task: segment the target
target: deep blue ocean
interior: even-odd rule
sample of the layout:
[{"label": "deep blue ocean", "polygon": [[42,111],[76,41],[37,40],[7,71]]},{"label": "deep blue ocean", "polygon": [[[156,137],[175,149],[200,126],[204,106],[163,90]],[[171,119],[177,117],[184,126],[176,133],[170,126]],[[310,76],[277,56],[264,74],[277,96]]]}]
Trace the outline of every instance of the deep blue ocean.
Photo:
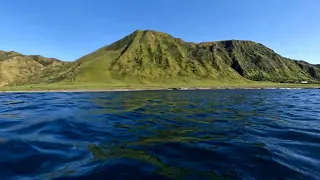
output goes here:
[{"label": "deep blue ocean", "polygon": [[209,90],[187,91],[162,91],[71,93],[0,93],[0,179],[39,180],[112,179],[124,180],[129,179],[240,179],[290,180],[301,179],[313,180],[320,179],[320,89],[273,89],[271,90]]}]

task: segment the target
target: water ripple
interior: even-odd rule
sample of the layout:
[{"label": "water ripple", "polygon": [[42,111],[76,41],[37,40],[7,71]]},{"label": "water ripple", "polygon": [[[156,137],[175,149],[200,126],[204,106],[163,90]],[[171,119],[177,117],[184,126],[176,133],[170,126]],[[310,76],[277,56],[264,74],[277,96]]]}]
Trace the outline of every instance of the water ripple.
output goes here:
[{"label": "water ripple", "polygon": [[230,179],[320,179],[320,90],[301,90],[237,90],[171,91],[121,92],[89,93],[0,93],[0,163],[0,177],[4,179],[54,179],[58,180],[69,179]]}]

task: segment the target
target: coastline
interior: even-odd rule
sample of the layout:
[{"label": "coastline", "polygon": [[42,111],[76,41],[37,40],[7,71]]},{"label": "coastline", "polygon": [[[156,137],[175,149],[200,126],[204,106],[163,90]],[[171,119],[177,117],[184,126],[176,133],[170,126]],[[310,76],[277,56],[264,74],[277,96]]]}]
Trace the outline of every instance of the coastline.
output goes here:
[{"label": "coastline", "polygon": [[81,92],[124,92],[145,91],[185,91],[206,90],[262,90],[283,89],[320,89],[320,86],[316,87],[210,87],[206,88],[200,87],[194,87],[187,88],[189,87],[171,88],[119,88],[111,89],[113,88],[105,89],[58,89],[38,90],[0,90],[0,93],[43,93],[54,92],[52,93],[64,92],[68,93],[68,92],[72,93]]}]

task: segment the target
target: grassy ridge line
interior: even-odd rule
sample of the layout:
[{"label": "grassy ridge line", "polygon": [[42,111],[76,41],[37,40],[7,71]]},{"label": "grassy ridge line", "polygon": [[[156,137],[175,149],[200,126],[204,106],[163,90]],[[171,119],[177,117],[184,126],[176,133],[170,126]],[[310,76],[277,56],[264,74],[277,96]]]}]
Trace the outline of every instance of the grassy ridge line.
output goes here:
[{"label": "grassy ridge line", "polygon": [[4,86],[11,83],[25,82],[29,80],[29,76],[33,76],[37,74],[41,74],[44,71],[55,69],[59,69],[69,63],[58,60],[54,58],[46,58],[41,56],[35,55],[29,55],[31,56],[21,54],[13,51],[8,52],[0,50],[0,86]]},{"label": "grassy ridge line", "polygon": [[[302,81],[308,81],[313,84],[320,80],[320,69],[316,66],[306,62],[293,60],[283,57],[272,50],[261,44],[252,41],[232,40],[212,42],[192,43],[175,38],[168,34],[155,31],[136,31],[129,35],[110,45],[101,48],[96,51],[84,56],[76,61],[54,69],[50,68],[30,76],[24,81],[11,85],[43,84],[57,83],[84,84],[81,86],[86,86],[94,82],[103,88],[107,88],[117,86],[123,87],[132,86],[143,87],[151,85],[158,86],[164,86],[169,83],[171,87],[177,84],[180,86],[215,86],[217,82],[228,85],[230,81],[236,81],[239,86],[254,81],[268,81],[282,83],[299,83]],[[244,86],[250,87],[253,84]]]}]

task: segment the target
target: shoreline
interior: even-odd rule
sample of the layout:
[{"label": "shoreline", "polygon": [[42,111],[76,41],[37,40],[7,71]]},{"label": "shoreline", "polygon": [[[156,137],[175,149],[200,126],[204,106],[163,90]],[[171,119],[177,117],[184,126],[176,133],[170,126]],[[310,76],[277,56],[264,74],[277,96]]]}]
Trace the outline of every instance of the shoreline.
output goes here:
[{"label": "shoreline", "polygon": [[178,91],[207,90],[262,90],[283,89],[320,89],[320,85],[319,87],[221,87],[201,88],[202,87],[188,88],[183,87],[177,88],[134,88],[130,89],[126,88],[106,89],[67,89],[47,90],[0,90],[0,93],[37,93],[58,92],[124,92],[145,91]]}]

